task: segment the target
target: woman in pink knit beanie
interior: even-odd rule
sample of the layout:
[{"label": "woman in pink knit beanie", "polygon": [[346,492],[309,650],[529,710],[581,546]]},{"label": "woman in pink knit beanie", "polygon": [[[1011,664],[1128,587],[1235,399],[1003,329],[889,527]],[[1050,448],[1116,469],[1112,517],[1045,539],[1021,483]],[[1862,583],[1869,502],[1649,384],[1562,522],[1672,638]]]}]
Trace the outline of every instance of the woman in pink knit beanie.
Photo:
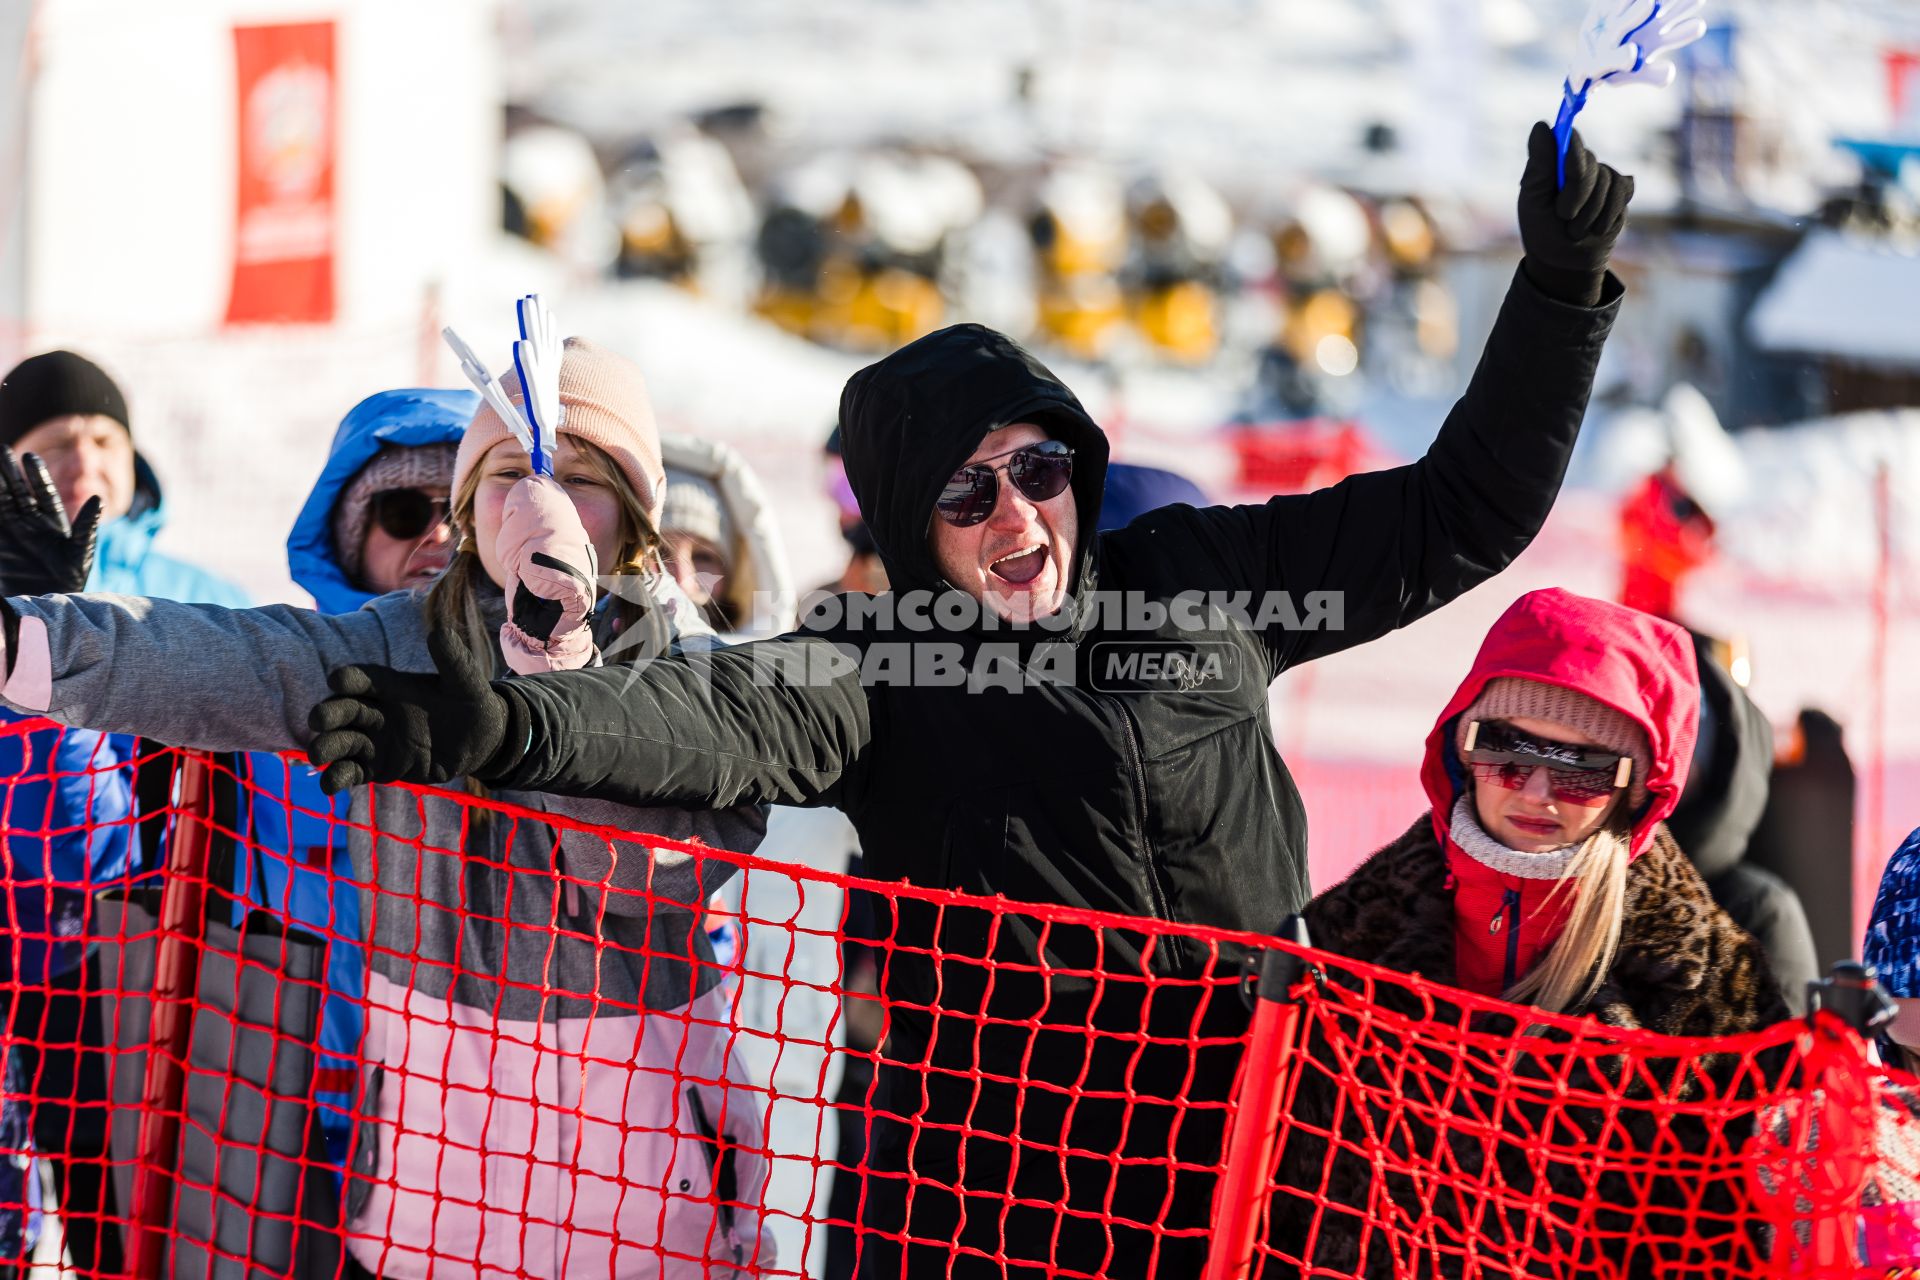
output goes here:
[{"label": "woman in pink knit beanie", "polygon": [[[686,607],[660,569],[658,519],[666,482],[658,431],[641,372],[630,362],[580,337],[566,339],[559,377],[561,416],[552,476],[534,475],[526,453],[491,407],[483,404],[461,441],[453,475],[451,517],[462,537],[452,565],[431,596],[435,623],[460,631],[474,653],[492,647],[485,624],[471,601],[477,572],[506,592],[509,619],[498,631],[501,652],[509,668],[522,674],[584,666],[602,649],[619,637],[636,656],[658,653],[667,633],[662,625]],[[603,619],[594,618],[603,584],[625,580],[637,586],[617,589]],[[508,398],[521,403],[517,380],[503,379]]]}]

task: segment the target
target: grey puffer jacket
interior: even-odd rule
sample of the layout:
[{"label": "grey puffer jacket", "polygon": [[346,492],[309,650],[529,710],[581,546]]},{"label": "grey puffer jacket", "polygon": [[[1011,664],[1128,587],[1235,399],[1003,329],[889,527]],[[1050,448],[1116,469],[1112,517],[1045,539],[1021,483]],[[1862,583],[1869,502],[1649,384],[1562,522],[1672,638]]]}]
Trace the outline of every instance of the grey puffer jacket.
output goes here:
[{"label": "grey puffer jacket", "polygon": [[[771,1237],[744,1208],[714,1207],[714,1197],[756,1206],[766,1175],[759,1115],[728,1039],[728,1012],[699,908],[734,868],[673,850],[655,851],[624,833],[648,833],[750,852],[764,835],[764,811],[751,804],[717,811],[636,807],[507,790],[491,794],[501,803],[609,829],[606,835],[567,831],[457,799],[381,786],[352,794],[350,848],[359,880],[367,965],[362,1122],[347,1182],[348,1247],[366,1269],[396,1280],[434,1280],[492,1272],[538,1276],[723,1276],[773,1263]],[[43,631],[52,690],[44,713],[63,723],[221,752],[303,750],[309,709],[326,695],[327,671],[352,662],[431,672],[423,595],[402,591],[337,617],[282,605],[241,611],[111,595],[16,598],[24,662]],[[696,648],[712,639],[697,622],[676,638]],[[503,613],[497,593],[482,605]]]}]

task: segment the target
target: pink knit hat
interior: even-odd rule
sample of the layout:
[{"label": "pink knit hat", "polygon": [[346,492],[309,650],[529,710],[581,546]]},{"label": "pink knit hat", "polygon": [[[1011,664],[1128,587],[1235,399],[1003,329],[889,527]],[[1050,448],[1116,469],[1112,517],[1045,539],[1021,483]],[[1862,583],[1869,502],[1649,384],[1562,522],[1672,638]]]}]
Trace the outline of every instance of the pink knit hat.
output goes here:
[{"label": "pink knit hat", "polygon": [[[634,487],[656,528],[666,485],[658,430],[643,377],[635,364],[582,338],[569,337],[565,341],[559,380],[560,400],[564,408],[559,433],[593,444],[607,453]],[[498,443],[513,439],[505,424],[491,407],[483,403],[460,441],[451,487],[456,495],[475,465]],[[501,387],[516,406],[522,401],[517,377],[502,377]]]}]

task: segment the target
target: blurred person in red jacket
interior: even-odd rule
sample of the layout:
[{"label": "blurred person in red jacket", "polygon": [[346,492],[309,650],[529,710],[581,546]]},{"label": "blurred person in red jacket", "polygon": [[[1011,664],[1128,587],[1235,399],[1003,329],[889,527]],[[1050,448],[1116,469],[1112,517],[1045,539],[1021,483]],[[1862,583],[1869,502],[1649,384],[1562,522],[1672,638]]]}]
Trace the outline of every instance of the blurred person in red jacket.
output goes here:
[{"label": "blurred person in red jacket", "polygon": [[1677,596],[1683,578],[1715,557],[1715,528],[1714,520],[1680,482],[1676,464],[1670,461],[1635,488],[1621,505],[1620,522],[1623,557],[1623,578],[1619,602],[1670,621],[1677,621]]}]

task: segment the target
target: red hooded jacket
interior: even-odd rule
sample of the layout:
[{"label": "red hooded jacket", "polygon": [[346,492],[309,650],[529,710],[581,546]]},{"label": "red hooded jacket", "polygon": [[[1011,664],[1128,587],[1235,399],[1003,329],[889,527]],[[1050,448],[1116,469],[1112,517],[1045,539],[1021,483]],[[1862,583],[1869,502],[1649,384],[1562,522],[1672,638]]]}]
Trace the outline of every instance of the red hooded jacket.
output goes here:
[{"label": "red hooded jacket", "polygon": [[1529,593],[1517,600],[1490,630],[1468,674],[1428,737],[1421,778],[1430,800],[1436,836],[1447,857],[1455,906],[1456,984],[1464,989],[1497,996],[1532,969],[1559,935],[1571,904],[1569,892],[1548,900],[1558,882],[1523,879],[1495,871],[1464,853],[1450,838],[1450,816],[1470,777],[1456,758],[1453,724],[1495,677],[1520,677],[1581,692],[1630,717],[1645,730],[1652,754],[1646,809],[1634,818],[1630,855],[1637,858],[1652,842],[1655,826],[1673,811],[1684,785],[1698,729],[1699,689],[1697,659],[1686,631],[1634,609],[1554,588]]}]

